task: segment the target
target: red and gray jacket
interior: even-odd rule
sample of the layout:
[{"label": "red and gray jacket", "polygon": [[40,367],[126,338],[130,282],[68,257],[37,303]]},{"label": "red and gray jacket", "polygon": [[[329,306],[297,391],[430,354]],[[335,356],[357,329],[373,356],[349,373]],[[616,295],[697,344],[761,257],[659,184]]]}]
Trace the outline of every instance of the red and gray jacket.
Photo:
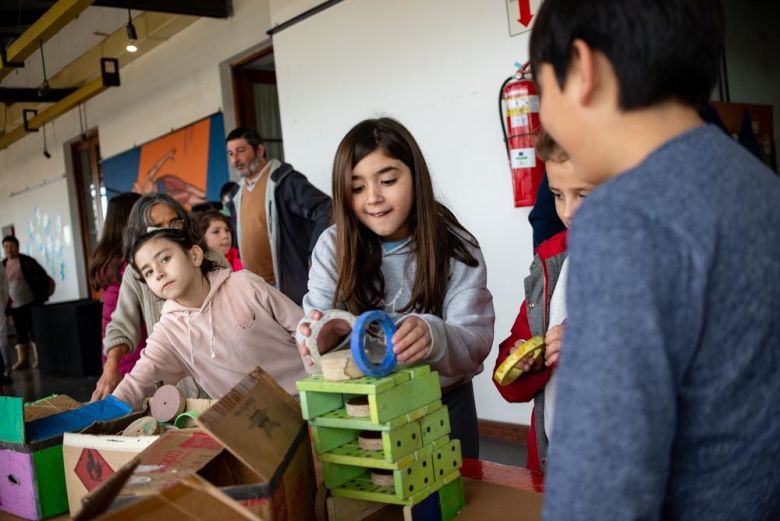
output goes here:
[{"label": "red and gray jacket", "polygon": [[[556,285],[566,256],[566,247],[567,231],[562,231],[544,242],[536,249],[530,272],[524,283],[526,298],[521,307],[510,334],[499,346],[496,368],[507,358],[516,342],[539,335],[544,336],[548,328],[551,296]],[[528,450],[527,467],[532,470],[543,471],[546,461],[548,441],[544,431],[544,388],[552,373],[552,368],[546,368],[540,371],[526,373],[509,385],[503,386],[496,384],[497,389],[508,402],[524,402],[535,401],[527,443]]]}]

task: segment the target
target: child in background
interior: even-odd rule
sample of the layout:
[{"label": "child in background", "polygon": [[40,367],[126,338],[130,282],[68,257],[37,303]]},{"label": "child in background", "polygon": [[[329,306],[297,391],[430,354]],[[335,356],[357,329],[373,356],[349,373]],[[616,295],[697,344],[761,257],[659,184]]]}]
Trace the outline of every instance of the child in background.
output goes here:
[{"label": "child in background", "polygon": [[[557,363],[563,336],[563,322],[567,316],[565,292],[568,263],[566,245],[567,232],[563,231],[546,240],[536,249],[530,275],[525,279],[524,285],[526,298],[511,330],[511,335],[500,344],[496,368],[507,358],[516,344],[535,336],[545,336],[545,355],[534,360],[529,355],[517,363],[525,371],[516,381],[504,386],[494,382],[500,393],[508,402],[527,402],[533,399],[535,405],[531,418],[531,425],[527,442],[527,465],[529,469],[542,472],[546,461],[548,441],[551,436],[556,379],[553,369]],[[553,195],[557,214],[567,229],[571,226],[572,219],[580,204],[594,186],[581,180],[575,175],[573,166],[566,153],[548,134],[542,133],[537,142],[538,155],[545,164],[550,190]]]},{"label": "child in background", "polygon": [[[398,328],[392,340],[398,360],[402,364],[427,363],[440,373],[444,403],[449,407],[453,438],[461,439],[463,456],[478,458],[479,442],[472,378],[482,370],[482,363],[491,349],[494,320],[492,297],[486,286],[486,266],[477,242],[448,209],[435,199],[428,169],[420,148],[408,130],[395,120],[380,118],[361,122],[348,132],[338,147],[333,168],[334,225],[322,233],[313,252],[308,291],[302,303],[308,314],[299,327],[299,344],[305,364],[312,369],[307,343],[310,332],[309,321],[319,319],[322,311],[337,307],[355,314],[380,308],[395,318]],[[322,353],[334,347],[334,343],[318,338],[318,345]]]},{"label": "child in background", "polygon": [[[105,336],[106,328],[116,307],[121,282],[127,263],[122,252],[122,237],[133,205],[142,197],[139,193],[127,192],[111,198],[108,203],[107,213],[100,240],[91,258],[88,269],[90,283],[95,291],[102,291],[103,305],[102,310],[101,339]],[[121,357],[118,363],[119,374],[123,376],[129,372],[139,358],[146,339],[146,332],[145,325],[141,324],[140,338],[134,351],[128,353]],[[102,353],[102,364],[106,363],[106,355]]]},{"label": "child in background", "polygon": [[[106,327],[103,342],[106,359],[101,376],[92,395],[92,401],[102,399],[112,392],[122,379],[118,366],[119,360],[137,344],[143,331],[144,324],[151,329],[160,319],[162,307],[165,301],[154,294],[147,285],[143,284],[132,270],[125,270],[121,283],[115,311],[111,316],[111,320]],[[200,234],[195,223],[181,204],[166,193],[156,193],[142,196],[132,208],[123,236],[123,254],[128,261],[127,253],[139,237],[147,233],[150,229],[163,228],[181,229],[189,235],[200,238]],[[230,267],[222,254],[207,249],[204,244],[199,244],[205,252],[206,258],[224,267]]]},{"label": "child in background", "polygon": [[137,410],[145,398],[154,393],[156,381],[173,384],[188,375],[214,399],[222,397],[256,366],[263,368],[291,395],[297,394],[295,382],[307,375],[301,365],[294,338],[295,329],[302,316],[302,310],[288,298],[247,269],[236,272],[220,268],[204,257],[203,250],[190,235],[181,230],[159,228],[141,236],[128,253],[133,267],[154,294],[165,300],[160,320],[149,337],[143,356],[112,393]]},{"label": "child in background", "polygon": [[230,224],[230,218],[217,210],[209,210],[197,215],[196,219],[206,245],[209,249],[220,253],[226,257],[234,272],[243,269],[237,248],[232,246],[232,234]]}]

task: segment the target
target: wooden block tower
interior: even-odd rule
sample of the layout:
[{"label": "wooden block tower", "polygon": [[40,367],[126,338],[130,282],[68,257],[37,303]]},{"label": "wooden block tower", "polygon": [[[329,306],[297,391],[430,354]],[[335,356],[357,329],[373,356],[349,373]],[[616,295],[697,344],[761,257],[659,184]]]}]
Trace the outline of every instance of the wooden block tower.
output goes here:
[{"label": "wooden block tower", "polygon": [[[381,503],[403,505],[405,520],[450,521],[464,508],[463,486],[459,471],[462,461],[459,440],[451,440],[448,408],[442,404],[439,377],[426,364],[413,367],[401,368],[383,377],[364,377],[341,381],[327,381],[319,374],[297,382],[303,416],[309,423],[315,451],[323,466],[324,481],[332,496]],[[362,416],[348,415],[347,404],[362,400],[365,410]]]}]

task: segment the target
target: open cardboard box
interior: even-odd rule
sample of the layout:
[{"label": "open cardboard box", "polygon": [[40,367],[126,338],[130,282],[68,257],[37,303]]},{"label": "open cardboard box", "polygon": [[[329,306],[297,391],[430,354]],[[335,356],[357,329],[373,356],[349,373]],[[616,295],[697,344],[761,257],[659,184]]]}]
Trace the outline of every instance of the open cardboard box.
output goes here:
[{"label": "open cardboard box", "polygon": [[[151,414],[146,405],[143,410],[113,421],[97,423],[78,433],[65,433],[63,440],[63,458],[67,493],[70,515],[74,517],[81,508],[81,501],[85,496],[160,437],[157,435],[149,436],[129,437],[118,435],[135,419]],[[201,399],[187,399],[186,411],[202,414],[217,400]]]},{"label": "open cardboard box", "polygon": [[[139,508],[138,504],[173,505],[179,517],[190,519],[219,519],[228,511],[234,512],[237,519],[252,515],[266,521],[310,521],[314,519],[315,481],[307,427],[302,418],[298,402],[287,394],[271,377],[257,368],[195,421],[199,428],[167,432],[85,498],[83,510],[77,515],[76,519],[130,519]],[[159,514],[151,513],[143,519],[171,519],[161,507]],[[193,504],[200,505],[197,509],[190,509]]]},{"label": "open cardboard box", "polygon": [[54,396],[24,405],[22,398],[0,395],[0,509],[27,519],[41,519],[67,512],[68,506],[63,467],[62,442],[64,433],[79,431],[97,422],[114,419],[128,414],[131,408],[114,397],[84,405],[66,396]]}]

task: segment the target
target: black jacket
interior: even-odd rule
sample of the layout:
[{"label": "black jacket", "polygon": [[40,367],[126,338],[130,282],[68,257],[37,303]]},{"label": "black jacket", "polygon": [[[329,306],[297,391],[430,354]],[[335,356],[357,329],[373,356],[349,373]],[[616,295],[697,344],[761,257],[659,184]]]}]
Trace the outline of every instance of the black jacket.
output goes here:
[{"label": "black jacket", "polygon": [[[53,283],[43,267],[33,258],[24,254],[19,254],[21,269],[24,278],[29,285],[33,293],[34,299],[34,303],[39,305],[44,303],[49,299],[50,293],[50,284]],[[7,263],[7,258],[2,261],[4,268]]]},{"label": "black jacket", "polygon": [[[308,274],[311,254],[321,233],[332,224],[332,199],[311,184],[305,176],[286,163],[280,163],[271,172],[269,183],[274,198],[266,200],[266,204],[269,238],[273,242],[272,247],[276,284],[282,292],[299,305],[308,290]],[[234,198],[237,220],[240,221],[241,189]],[[237,230],[241,225],[237,222]]]}]

